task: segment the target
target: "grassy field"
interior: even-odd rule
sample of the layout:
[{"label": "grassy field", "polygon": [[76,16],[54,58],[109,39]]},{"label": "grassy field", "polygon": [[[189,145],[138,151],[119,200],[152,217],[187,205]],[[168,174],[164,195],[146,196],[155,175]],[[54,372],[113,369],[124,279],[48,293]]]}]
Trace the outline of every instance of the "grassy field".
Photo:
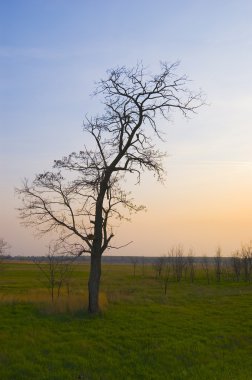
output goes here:
[{"label": "grassy field", "polygon": [[222,281],[218,283],[213,281],[208,285],[203,277],[196,278],[193,284],[187,281],[169,283],[166,296],[161,281],[156,280],[152,268],[146,266],[144,276],[139,265],[134,276],[132,266],[103,265],[101,293],[102,314],[91,318],[85,311],[87,298],[86,289],[89,265],[76,265],[74,269],[69,298],[65,293],[53,310],[50,304],[49,293],[40,272],[33,264],[23,263],[6,264],[0,275],[0,379],[7,380],[66,380],[171,379],[252,380],[252,285],[242,282]]}]

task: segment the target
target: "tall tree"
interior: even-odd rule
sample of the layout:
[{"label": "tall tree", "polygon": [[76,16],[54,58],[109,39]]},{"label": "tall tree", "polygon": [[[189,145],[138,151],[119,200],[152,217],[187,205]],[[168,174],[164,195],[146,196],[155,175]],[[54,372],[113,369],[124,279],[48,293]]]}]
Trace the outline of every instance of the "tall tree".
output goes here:
[{"label": "tall tree", "polygon": [[[171,64],[162,63],[160,74],[152,75],[140,64],[131,69],[121,67],[107,71],[107,78],[98,82],[94,95],[101,96],[104,107],[104,113],[91,118],[87,117],[84,123],[83,131],[91,136],[94,144],[91,148],[87,146],[81,151],[55,161],[53,171],[37,175],[35,179],[31,184],[26,180],[18,191],[24,204],[20,209],[20,215],[26,225],[38,227],[43,234],[53,230],[61,234],[61,239],[69,242],[73,237],[78,239],[77,254],[88,252],[91,256],[91,261],[89,281],[89,312],[94,313],[99,312],[99,290],[101,271],[101,257],[104,251],[110,247],[113,236],[113,218],[125,219],[124,211],[135,212],[142,210],[144,206],[136,206],[128,194],[120,188],[120,184],[128,174],[135,174],[139,184],[144,170],[152,171],[158,180],[162,180],[164,172],[162,165],[164,154],[155,148],[153,141],[153,135],[162,140],[162,135],[157,126],[157,118],[158,114],[169,121],[171,110],[179,110],[185,117],[193,112],[204,103],[200,92],[196,93],[191,92],[187,86],[189,78],[175,74],[179,63]],[[70,173],[67,180],[63,175],[64,172]]]}]

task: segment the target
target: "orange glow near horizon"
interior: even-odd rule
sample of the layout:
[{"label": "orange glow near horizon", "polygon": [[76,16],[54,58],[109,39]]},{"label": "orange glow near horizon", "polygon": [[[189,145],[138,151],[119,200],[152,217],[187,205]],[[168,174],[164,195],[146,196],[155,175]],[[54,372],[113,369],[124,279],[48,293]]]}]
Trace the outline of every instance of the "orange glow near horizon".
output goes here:
[{"label": "orange glow near horizon", "polygon": [[[132,244],[120,250],[110,250],[105,254],[124,255],[157,256],[166,254],[172,246],[182,245],[186,253],[191,247],[196,255],[214,255],[217,247],[221,247],[224,255],[231,255],[234,250],[240,248],[241,244],[249,242],[252,237],[252,165],[248,164],[219,163],[187,164],[178,163],[174,160],[167,159],[167,179],[164,185],[158,184],[151,176],[147,175],[139,186],[134,186],[130,180],[126,186],[131,191],[136,203],[147,205],[147,211],[132,215],[132,221],[119,223],[119,228],[115,228],[115,244],[120,246],[132,240]],[[13,246],[12,253],[26,255],[46,254],[47,239],[38,239],[34,237],[34,230],[20,227],[17,213],[11,205],[13,201],[13,195],[9,195],[10,199],[3,202],[1,224],[1,230],[4,237]],[[22,241],[23,245],[21,250],[16,241]]]},{"label": "orange glow near horizon", "polygon": [[170,168],[169,177],[165,186],[159,186],[153,182],[147,189],[144,185],[137,191],[148,207],[147,212],[132,217],[132,224],[124,224],[118,231],[118,235],[134,236],[134,244],[125,250],[129,254],[137,250],[137,254],[158,255],[165,254],[172,246],[180,244],[187,250],[193,248],[197,255],[207,254],[214,255],[217,247],[221,245],[224,255],[229,255],[243,243],[250,241],[252,234],[252,203],[251,199],[252,179],[252,165],[243,166],[227,164],[219,165],[175,166]]}]

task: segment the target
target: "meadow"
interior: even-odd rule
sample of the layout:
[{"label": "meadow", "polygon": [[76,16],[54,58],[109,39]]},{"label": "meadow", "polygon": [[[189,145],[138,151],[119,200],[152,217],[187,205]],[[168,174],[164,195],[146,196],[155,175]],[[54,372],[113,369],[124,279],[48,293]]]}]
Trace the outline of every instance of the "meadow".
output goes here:
[{"label": "meadow", "polygon": [[136,266],[134,275],[133,265],[122,265],[104,264],[103,269],[101,289],[101,314],[92,317],[86,312],[87,298],[86,288],[89,268],[89,264],[76,264],[73,269],[69,294],[65,290],[52,307],[49,292],[42,274],[33,263],[4,263],[0,275],[0,380],[75,380],[79,379],[92,380],[144,379],[247,380],[252,379],[252,286],[250,282],[236,281],[232,278],[222,279],[217,283],[211,276],[209,285],[200,269],[196,274],[193,283],[189,278],[178,281],[170,279],[164,293],[164,281],[157,277],[152,265]]}]

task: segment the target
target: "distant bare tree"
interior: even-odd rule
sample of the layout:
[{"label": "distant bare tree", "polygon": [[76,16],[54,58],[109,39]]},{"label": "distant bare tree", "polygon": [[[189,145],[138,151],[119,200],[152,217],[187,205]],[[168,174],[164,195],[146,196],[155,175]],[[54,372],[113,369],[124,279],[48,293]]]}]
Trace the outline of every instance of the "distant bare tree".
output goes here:
[{"label": "distant bare tree", "polygon": [[162,274],[163,270],[165,266],[165,262],[166,258],[165,256],[160,256],[162,257],[157,257],[154,262],[153,264],[153,268],[156,274],[156,278],[160,278]]},{"label": "distant bare tree", "polygon": [[232,262],[232,258],[225,258],[227,259],[223,260],[222,267],[222,276],[225,280],[230,281],[228,280],[233,280],[233,273]]},{"label": "distant bare tree", "polygon": [[245,281],[251,282],[252,272],[252,243],[250,242],[251,243],[242,246],[241,251],[242,267],[243,265],[244,277]]},{"label": "distant bare tree", "polygon": [[186,264],[186,261],[184,256],[183,249],[181,246],[178,246],[174,248],[173,253],[173,271],[177,282],[180,282],[183,276],[183,271]]},{"label": "distant bare tree", "polygon": [[222,264],[221,249],[219,246],[216,251],[216,256],[214,258],[215,267],[215,271],[216,281],[219,282],[220,282],[221,278],[222,268]]},{"label": "distant bare tree", "polygon": [[21,198],[23,206],[19,209],[21,217],[26,226],[36,226],[43,233],[54,231],[58,233],[63,233],[65,238],[74,239],[80,242],[83,247],[80,253],[89,253],[91,257],[90,273],[88,285],[89,289],[89,313],[95,313],[99,312],[99,292],[101,273],[101,256],[109,248],[113,248],[112,241],[114,235],[113,228],[115,218],[125,219],[125,211],[134,212],[142,210],[144,206],[136,206],[130,196],[120,186],[127,175],[135,174],[137,183],[140,183],[143,171],[150,171],[161,182],[165,176],[162,164],[165,155],[158,150],[155,145],[155,138],[163,140],[162,134],[157,127],[158,115],[169,121],[172,111],[178,110],[186,117],[194,112],[204,103],[201,93],[192,93],[187,86],[188,80],[186,76],[177,76],[176,71],[178,64],[171,64],[161,63],[161,73],[152,75],[140,64],[130,69],[123,67],[116,68],[108,71],[107,78],[98,82],[97,88],[94,94],[102,97],[105,110],[103,114],[85,120],[84,130],[92,139],[93,143],[89,148],[85,146],[79,153],[74,153],[55,161],[52,173],[48,171],[36,176],[31,184],[25,179],[22,188],[16,190]]},{"label": "distant bare tree", "polygon": [[208,285],[210,282],[210,266],[209,259],[205,254],[202,259],[202,268],[205,273],[205,274],[207,281]]},{"label": "distant bare tree", "polygon": [[144,278],[145,272],[145,257],[143,256],[141,257],[142,271],[142,275]]},{"label": "distant bare tree", "polygon": [[66,255],[60,250],[60,246],[56,243],[49,246],[49,251],[47,255],[44,260],[40,261],[35,259],[34,262],[37,266],[43,275],[46,280],[47,286],[50,292],[52,304],[55,300],[55,293],[57,293],[57,298],[59,298],[62,287],[65,285],[67,289],[68,295],[69,295],[70,278],[72,270],[72,263],[75,258]]},{"label": "distant bare tree", "polygon": [[2,256],[6,254],[10,247],[10,245],[2,238],[0,238],[0,255]]},{"label": "distant bare tree", "polygon": [[0,270],[3,270],[3,263],[4,257],[7,253],[10,248],[10,245],[2,238],[0,238]]},{"label": "distant bare tree", "polygon": [[136,272],[136,267],[138,263],[138,258],[136,257],[131,257],[131,259],[130,260],[133,266],[133,274],[135,278]]},{"label": "distant bare tree", "polygon": [[193,254],[193,252],[194,251],[190,250],[188,255],[187,258],[187,262],[186,264],[188,268],[189,273],[190,281],[193,283],[195,279],[195,262]]},{"label": "distant bare tree", "polygon": [[168,260],[166,260],[165,267],[163,271],[163,277],[164,291],[165,295],[167,294],[168,284],[170,279],[171,269],[171,263],[168,258]]},{"label": "distant bare tree", "polygon": [[237,280],[235,281],[240,281],[241,274],[242,268],[242,261],[241,259],[239,250],[237,250],[233,255],[231,259],[231,263],[235,279]]}]

